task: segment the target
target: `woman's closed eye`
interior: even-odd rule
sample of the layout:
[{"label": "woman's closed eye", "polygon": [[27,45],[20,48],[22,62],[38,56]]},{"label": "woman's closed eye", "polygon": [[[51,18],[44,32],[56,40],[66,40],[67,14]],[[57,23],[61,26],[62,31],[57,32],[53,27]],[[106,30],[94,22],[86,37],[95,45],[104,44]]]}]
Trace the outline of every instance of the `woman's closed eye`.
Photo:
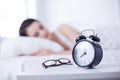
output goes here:
[{"label": "woman's closed eye", "polygon": [[41,24],[39,27],[40,30],[44,29],[44,28]]},{"label": "woman's closed eye", "polygon": [[39,35],[39,33],[37,32],[35,32],[34,37],[38,37]]}]

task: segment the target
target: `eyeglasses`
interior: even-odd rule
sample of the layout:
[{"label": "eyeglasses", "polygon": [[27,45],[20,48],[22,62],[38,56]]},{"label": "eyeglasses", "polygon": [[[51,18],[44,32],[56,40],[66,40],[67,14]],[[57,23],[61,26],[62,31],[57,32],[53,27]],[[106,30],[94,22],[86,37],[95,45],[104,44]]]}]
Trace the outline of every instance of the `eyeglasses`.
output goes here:
[{"label": "eyeglasses", "polygon": [[56,59],[47,60],[42,63],[43,67],[45,67],[45,69],[49,67],[57,66],[64,65],[72,65],[71,61],[69,59],[65,58],[60,58],[58,59],[54,60]]}]

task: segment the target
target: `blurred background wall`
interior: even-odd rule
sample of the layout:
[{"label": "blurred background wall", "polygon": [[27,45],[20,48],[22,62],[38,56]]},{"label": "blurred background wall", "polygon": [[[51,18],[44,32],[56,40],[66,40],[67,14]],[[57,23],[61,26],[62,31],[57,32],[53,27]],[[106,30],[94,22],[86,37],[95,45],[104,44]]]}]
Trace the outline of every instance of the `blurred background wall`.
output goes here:
[{"label": "blurred background wall", "polygon": [[[62,23],[72,23],[76,22],[80,24],[86,25],[97,26],[116,26],[120,27],[120,0],[0,0],[0,9],[2,13],[0,13],[0,35],[4,37],[14,37],[18,36],[18,32],[20,25],[24,19],[29,18],[33,18],[37,19],[42,22],[45,26],[51,30],[52,30]],[[4,5],[1,5],[2,4]]]},{"label": "blurred background wall", "polygon": [[37,11],[38,19],[44,23],[47,27],[53,27],[57,26],[62,23],[71,22],[79,22],[81,24],[99,26],[119,26],[120,24],[120,0],[38,0],[37,3]]}]

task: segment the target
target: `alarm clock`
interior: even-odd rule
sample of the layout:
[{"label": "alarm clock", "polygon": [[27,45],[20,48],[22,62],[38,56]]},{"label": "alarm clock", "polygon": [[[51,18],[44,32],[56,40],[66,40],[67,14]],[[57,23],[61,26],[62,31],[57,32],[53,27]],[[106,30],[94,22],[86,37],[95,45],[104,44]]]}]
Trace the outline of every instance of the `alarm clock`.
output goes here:
[{"label": "alarm clock", "polygon": [[[98,65],[101,61],[103,56],[103,52],[102,48],[99,43],[100,42],[100,38],[96,36],[94,30],[92,30],[88,29],[90,30],[85,30],[81,32],[81,35],[76,38],[76,43],[74,47],[73,46],[72,55],[73,59],[76,64],[80,67],[93,68]],[[82,33],[87,31],[91,31],[93,34],[87,37],[88,36],[82,35],[84,34]]]}]

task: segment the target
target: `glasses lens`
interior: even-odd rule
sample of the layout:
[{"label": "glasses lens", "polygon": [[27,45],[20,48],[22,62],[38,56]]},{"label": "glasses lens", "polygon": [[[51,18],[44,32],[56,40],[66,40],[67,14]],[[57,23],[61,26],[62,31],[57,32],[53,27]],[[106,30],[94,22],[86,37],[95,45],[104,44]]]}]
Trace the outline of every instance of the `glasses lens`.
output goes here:
[{"label": "glasses lens", "polygon": [[62,63],[69,63],[71,61],[65,58],[61,58],[58,60]]},{"label": "glasses lens", "polygon": [[50,61],[46,61],[44,64],[47,66],[54,65],[57,63],[53,60],[48,60]]}]

